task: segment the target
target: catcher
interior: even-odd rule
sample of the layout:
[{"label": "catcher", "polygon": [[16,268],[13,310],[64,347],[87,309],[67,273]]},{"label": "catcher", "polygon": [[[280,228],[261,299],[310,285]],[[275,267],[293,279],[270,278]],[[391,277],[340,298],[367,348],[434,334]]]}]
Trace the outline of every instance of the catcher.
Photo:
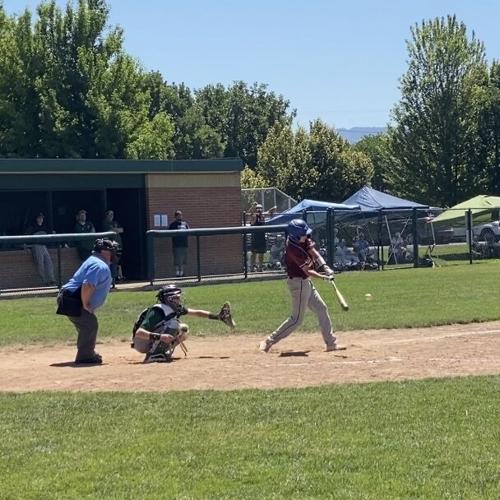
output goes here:
[{"label": "catcher", "polygon": [[189,329],[187,325],[179,321],[180,317],[188,314],[213,320],[220,320],[231,328],[236,327],[232,318],[230,304],[226,302],[217,315],[204,310],[186,308],[182,303],[182,290],[174,284],[169,284],[161,288],[157,295],[158,303],[153,306],[142,311],[135,323],[133,328],[132,347],[139,352],[146,354],[144,362],[167,362],[171,360],[175,348],[179,345],[186,356],[187,350],[184,344]]}]

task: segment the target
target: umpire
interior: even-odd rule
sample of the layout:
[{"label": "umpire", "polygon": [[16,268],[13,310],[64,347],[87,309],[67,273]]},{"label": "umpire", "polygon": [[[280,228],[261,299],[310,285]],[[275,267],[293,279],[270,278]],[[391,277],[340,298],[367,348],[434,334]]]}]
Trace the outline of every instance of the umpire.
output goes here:
[{"label": "umpire", "polygon": [[96,341],[98,330],[98,322],[94,312],[104,304],[112,284],[112,278],[110,268],[111,263],[116,259],[119,246],[117,242],[107,239],[96,239],[92,255],[86,259],[68,282],[62,287],[57,299],[58,305],[57,313],[66,315],[76,329],[78,335],[77,342],[77,354],[75,360],[75,364],[102,364],[102,358],[95,350]]}]

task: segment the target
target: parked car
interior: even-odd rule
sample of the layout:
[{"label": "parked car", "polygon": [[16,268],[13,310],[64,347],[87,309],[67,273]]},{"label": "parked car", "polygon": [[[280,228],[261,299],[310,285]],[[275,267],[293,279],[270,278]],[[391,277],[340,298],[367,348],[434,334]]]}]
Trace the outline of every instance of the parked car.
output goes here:
[{"label": "parked car", "polygon": [[[500,221],[497,220],[486,223],[474,225],[472,229],[473,235],[478,241],[500,241]],[[462,241],[466,239],[466,229],[464,225],[460,227],[456,226],[454,227],[439,228],[436,232],[437,236],[441,239],[451,241],[456,240]]]}]

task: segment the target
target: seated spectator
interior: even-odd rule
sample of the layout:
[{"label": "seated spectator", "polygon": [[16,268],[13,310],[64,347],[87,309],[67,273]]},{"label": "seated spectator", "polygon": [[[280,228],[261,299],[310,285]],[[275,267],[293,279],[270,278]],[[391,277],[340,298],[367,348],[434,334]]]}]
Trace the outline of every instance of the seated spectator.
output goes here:
[{"label": "seated spectator", "polygon": [[[77,212],[76,217],[76,221],[75,225],[73,229],[73,233],[96,233],[93,223],[87,220],[87,214],[86,210],[82,209]],[[79,256],[82,261],[86,260],[91,254],[93,250],[94,246],[95,240],[89,239],[87,240],[78,241],[76,244],[77,251]]]},{"label": "seated spectator", "polygon": [[371,256],[370,247],[369,243],[365,238],[363,232],[359,232],[358,237],[353,240],[353,248],[356,253],[360,263],[365,264]]},{"label": "seated spectator", "polygon": [[120,250],[117,254],[116,259],[112,262],[111,267],[112,276],[113,280],[113,287],[116,281],[120,281],[124,279],[122,268],[120,264],[121,255],[123,254],[123,244],[121,235],[123,234],[124,230],[122,226],[119,222],[114,219],[114,210],[107,210],[105,213],[103,222],[102,223],[102,230],[105,232],[111,231],[115,233],[115,235],[112,239],[118,243]]},{"label": "seated spectator", "polygon": [[[56,284],[54,276],[54,269],[52,261],[46,245],[42,244],[34,244],[30,246],[32,255],[39,274],[44,285],[51,286]],[[51,232],[45,222],[44,215],[43,213],[39,213],[35,218],[32,225],[26,229],[25,234],[30,235],[41,235],[50,234]]]},{"label": "seated spectator", "polygon": [[347,247],[346,241],[343,237],[335,247],[334,260],[336,266],[342,270],[347,268],[348,262],[348,255],[349,251]]},{"label": "seated spectator", "polygon": [[391,239],[390,255],[392,254],[395,263],[399,263],[406,262],[408,258],[409,254],[405,240],[402,237],[400,232],[396,232]]}]

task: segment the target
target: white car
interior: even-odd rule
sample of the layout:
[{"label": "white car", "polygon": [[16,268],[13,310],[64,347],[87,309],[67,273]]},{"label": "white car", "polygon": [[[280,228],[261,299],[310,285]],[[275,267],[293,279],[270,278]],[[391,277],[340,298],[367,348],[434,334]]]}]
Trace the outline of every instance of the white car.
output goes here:
[{"label": "white car", "polygon": [[[473,236],[480,241],[500,241],[500,221],[497,220],[486,223],[474,225],[473,228]],[[447,228],[440,229],[436,232],[444,238],[442,239],[457,240],[465,240],[466,236],[466,227],[449,227]]]}]

